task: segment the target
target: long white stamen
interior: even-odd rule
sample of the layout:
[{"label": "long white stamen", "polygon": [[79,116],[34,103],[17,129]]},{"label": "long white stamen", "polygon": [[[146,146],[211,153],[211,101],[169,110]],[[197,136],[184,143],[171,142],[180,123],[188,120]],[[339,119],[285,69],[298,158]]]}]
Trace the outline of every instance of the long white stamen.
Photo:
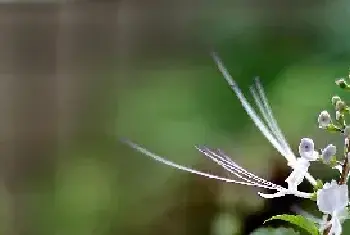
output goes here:
[{"label": "long white stamen", "polygon": [[[280,130],[273,116],[270,108],[266,102],[266,97],[262,97],[265,94],[261,93],[264,91],[259,91],[260,94],[258,95],[258,94],[254,87],[252,86],[251,85],[250,90],[252,95],[263,117],[266,122],[272,133],[283,149],[288,163],[292,166],[295,162],[296,161],[296,157],[290,148]],[[261,99],[260,99],[259,95],[261,96]],[[260,85],[259,83],[257,86]]]},{"label": "long white stamen", "polygon": [[[272,110],[268,102],[263,86],[261,84],[260,80],[257,76],[255,79],[255,84],[261,98],[263,104],[267,113],[270,125],[272,125],[272,128],[277,136],[275,137],[278,139],[285,150],[287,160],[290,166],[294,169],[295,169],[294,165],[295,163],[296,157],[294,153],[292,151],[286,139],[278,125],[276,120],[273,115]],[[308,172],[305,177],[312,185],[316,185],[316,181],[313,176],[311,176]]]},{"label": "long white stamen", "polygon": [[[236,175],[236,173],[233,173],[232,170],[251,179],[253,179],[260,183],[261,183],[277,188],[282,188],[281,186],[274,184],[273,183],[261,178],[258,176],[254,174],[249,172],[231,160],[231,161],[226,160],[228,156],[223,155],[220,151],[219,154],[218,154],[206,147],[200,147],[196,146],[197,149],[205,155],[209,157],[209,158],[217,163],[222,166],[231,173]],[[222,155],[224,156],[219,156]]]},{"label": "long white stamen", "polygon": [[218,67],[220,71],[223,75],[226,81],[227,81],[231,88],[233,90],[240,101],[243,107],[251,118],[252,120],[262,133],[269,141],[273,146],[274,148],[280,152],[282,156],[284,156],[288,161],[288,157],[283,149],[261,120],[258,116],[245,97],[238,87],[236,83],[228,72],[226,68],[223,64],[219,57],[214,53],[213,52],[212,56]]},{"label": "long white stamen", "polygon": [[258,91],[266,110],[274,130],[280,140],[282,145],[286,148],[287,152],[287,154],[293,155],[295,157],[286,139],[278,125],[276,120],[273,115],[272,110],[270,106],[267,98],[265,94],[263,86],[262,86],[259,78],[257,76],[255,79],[255,83]]},{"label": "long white stamen", "polygon": [[127,144],[134,149],[154,159],[155,160],[160,162],[166,165],[176,168],[180,170],[186,171],[190,173],[199,175],[214,179],[215,179],[229,183],[235,183],[245,185],[249,185],[261,188],[270,189],[275,189],[276,191],[276,188],[262,184],[244,182],[226,178],[211,174],[206,173],[184,166],[175,163],[171,161],[167,160],[162,157],[161,157],[134,143],[128,140],[123,140],[123,142]]},{"label": "long white stamen", "polygon": [[[199,149],[199,151],[203,153],[204,155],[208,157],[219,165],[221,166],[227,171],[241,179],[249,183],[260,184],[262,184],[269,185],[264,182],[260,182],[257,180],[258,182],[255,182],[249,179],[248,178],[252,178],[252,177],[245,178],[247,177],[243,177],[248,175],[244,174],[246,173],[241,174],[243,173],[235,168],[234,168],[228,164],[226,164],[222,161],[218,160],[217,158],[212,156],[209,152],[205,151],[203,151]],[[270,186],[276,188],[278,187],[272,186]]]},{"label": "long white stamen", "polygon": [[[240,175],[239,178],[242,177],[247,181],[251,183],[251,179],[256,181],[260,184],[263,184],[271,186],[276,188],[280,188],[281,186],[276,185],[272,183],[258,177],[252,174],[253,173],[246,172],[242,170],[238,167],[234,165],[229,164],[226,162],[225,164],[222,160],[224,159],[218,160],[217,157],[221,158],[217,155],[216,156],[218,157],[213,156],[211,152],[203,151],[200,150],[203,154],[207,156],[212,160],[225,168],[226,170],[235,175],[239,174]],[[248,177],[246,178],[243,177]]]},{"label": "long white stamen", "polygon": [[259,96],[257,92],[254,87],[255,86],[250,86],[250,91],[252,95],[257,106],[261,113],[269,128],[272,133],[277,139],[277,133],[275,133],[275,129],[270,118],[267,113],[267,111],[262,103],[262,101]]},{"label": "long white stamen", "polygon": [[[268,113],[265,106],[264,106],[262,102],[263,102],[260,98],[257,92],[254,87],[255,86],[251,86],[250,89],[250,91],[258,108],[260,111],[270,130],[276,139],[280,144],[284,150],[287,155],[288,150],[287,149],[283,144],[283,141],[279,136],[275,126],[274,126],[273,122],[268,114]],[[294,160],[290,160],[288,161],[292,161]]]},{"label": "long white stamen", "polygon": [[274,185],[279,187],[281,187],[268,181],[254,174],[249,172],[235,162],[231,159],[229,157],[220,150],[218,150],[218,153],[222,155],[223,156],[225,156],[225,159],[229,159],[231,160],[225,160],[230,163],[231,166],[239,170],[243,173],[247,174],[250,177],[252,177],[262,182],[266,183],[270,185]]}]

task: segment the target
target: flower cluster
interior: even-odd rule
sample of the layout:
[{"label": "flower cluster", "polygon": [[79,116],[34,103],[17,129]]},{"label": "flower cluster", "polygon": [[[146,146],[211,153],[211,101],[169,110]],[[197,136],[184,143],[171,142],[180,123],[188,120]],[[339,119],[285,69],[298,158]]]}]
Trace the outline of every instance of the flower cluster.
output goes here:
[{"label": "flower cluster", "polygon": [[[336,146],[329,144],[319,151],[316,151],[314,141],[310,138],[302,138],[299,145],[298,158],[294,153],[287,142],[274,117],[263,88],[258,77],[250,88],[250,92],[261,115],[259,115],[248,101],[237,85],[216,53],[212,53],[212,57],[226,81],[241,103],[244,109],[256,126],[264,136],[272,145],[286,160],[287,165],[291,167],[291,173],[286,179],[287,187],[275,184],[264,179],[250,172],[235,162],[221,150],[210,148],[206,146],[196,146],[197,150],[210,159],[222,167],[237,179],[222,177],[193,169],[189,167],[177,164],[164,158],[129,140],[124,140],[124,142],[134,149],[166,165],[195,174],[215,179],[229,183],[233,183],[253,186],[266,189],[274,190],[275,192],[270,194],[259,192],[260,196],[266,198],[282,197],[288,194],[317,201],[318,208],[324,215],[322,222],[317,222],[319,225],[319,230],[321,234],[340,235],[342,232],[342,224],[347,217],[343,215],[346,211],[349,204],[348,187],[350,147],[349,143],[350,133],[350,126],[346,125],[345,116],[350,113],[350,109],[342,99],[338,96],[333,96],[331,100],[335,111],[335,121],[333,121],[331,115],[326,111],[322,111],[318,117],[318,124],[321,129],[342,134],[345,140],[344,154],[341,160],[337,160],[336,154],[337,150]],[[317,180],[309,173],[309,169],[311,162],[320,161],[334,169],[340,170],[340,178],[337,183],[336,180],[323,184],[321,180]],[[298,185],[304,181],[305,178],[314,187],[314,192],[303,192],[298,190]],[[345,79],[339,79],[335,83],[343,89],[350,90],[350,85],[348,85]]]}]

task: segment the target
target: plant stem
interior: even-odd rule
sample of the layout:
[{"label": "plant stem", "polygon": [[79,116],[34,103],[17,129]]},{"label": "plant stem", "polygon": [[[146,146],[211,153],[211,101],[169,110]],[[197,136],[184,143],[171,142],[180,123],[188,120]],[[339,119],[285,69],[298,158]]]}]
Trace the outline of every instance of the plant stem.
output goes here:
[{"label": "plant stem", "polygon": [[[338,182],[339,185],[346,184],[347,184],[350,167],[348,155],[350,152],[350,148],[349,141],[350,141],[348,137],[346,137],[345,140],[345,145],[344,158],[344,163],[342,166],[342,172],[340,178]],[[328,235],[330,231],[331,227],[332,226],[328,226],[323,232],[323,235]],[[327,218],[327,222],[331,220],[331,216],[332,215],[328,214]]]}]

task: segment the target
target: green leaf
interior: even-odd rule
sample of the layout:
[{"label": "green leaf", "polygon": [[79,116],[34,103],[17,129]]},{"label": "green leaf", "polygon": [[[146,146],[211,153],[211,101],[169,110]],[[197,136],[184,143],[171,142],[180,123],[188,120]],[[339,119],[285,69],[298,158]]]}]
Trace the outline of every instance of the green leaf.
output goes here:
[{"label": "green leaf", "polygon": [[260,228],[249,234],[252,235],[299,235],[300,233],[293,230],[294,229],[288,228]]},{"label": "green leaf", "polygon": [[317,227],[316,224],[311,221],[300,215],[289,215],[285,214],[283,215],[278,215],[274,216],[269,219],[264,221],[264,223],[265,223],[272,220],[281,220],[286,221],[292,224],[296,225],[301,228],[305,230],[311,234],[312,235],[319,235],[319,232]]}]

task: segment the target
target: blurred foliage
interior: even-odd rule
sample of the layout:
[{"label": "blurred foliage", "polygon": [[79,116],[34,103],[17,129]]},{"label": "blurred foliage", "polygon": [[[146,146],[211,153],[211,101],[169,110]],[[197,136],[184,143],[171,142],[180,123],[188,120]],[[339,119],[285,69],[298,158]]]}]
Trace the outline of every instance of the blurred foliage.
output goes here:
[{"label": "blurred foliage", "polygon": [[301,234],[291,229],[283,228],[274,229],[270,228],[261,228],[263,229],[259,229],[252,233],[251,235],[292,235]]}]

